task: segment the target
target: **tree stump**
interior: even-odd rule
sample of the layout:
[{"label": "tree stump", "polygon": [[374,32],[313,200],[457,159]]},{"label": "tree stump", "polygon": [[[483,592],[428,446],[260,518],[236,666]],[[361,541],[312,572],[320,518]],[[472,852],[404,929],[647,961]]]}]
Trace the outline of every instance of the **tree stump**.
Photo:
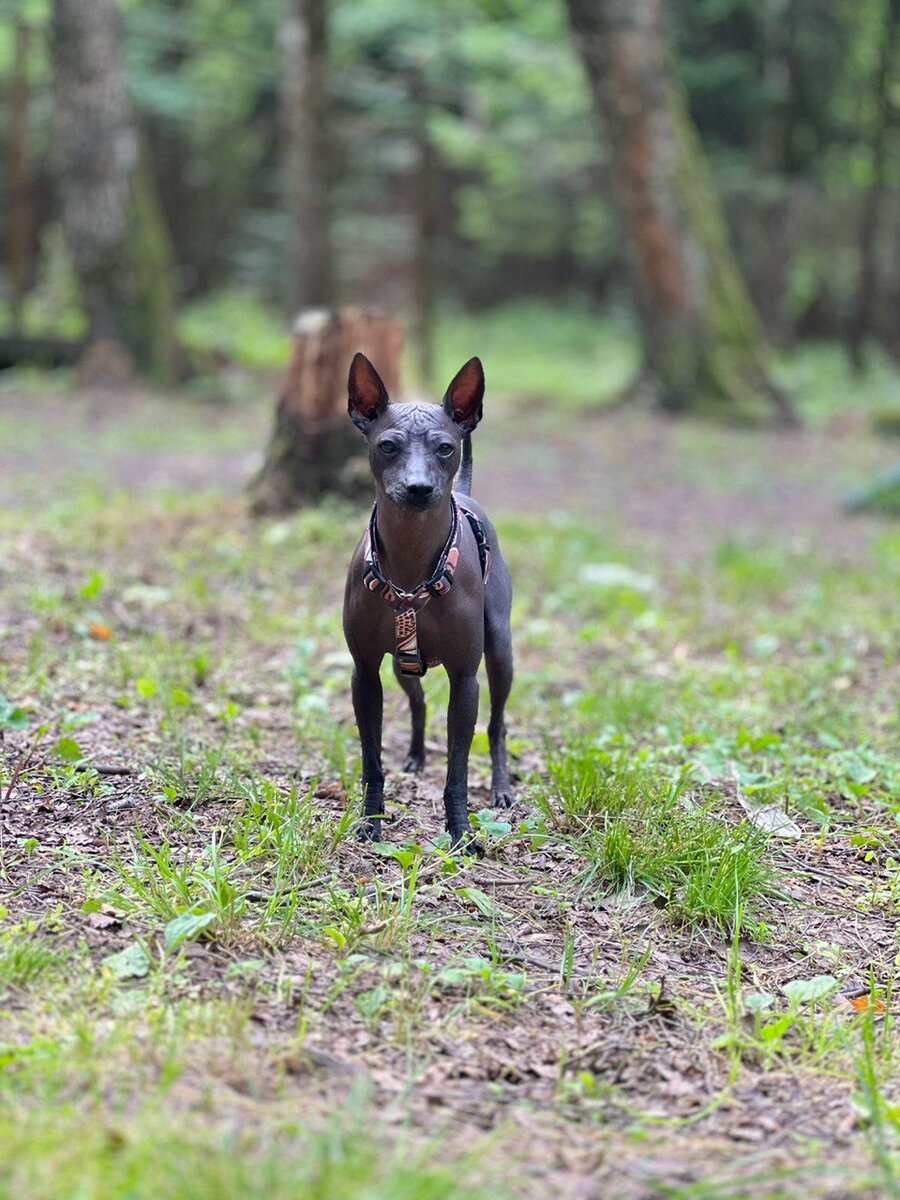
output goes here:
[{"label": "tree stump", "polygon": [[358,497],[370,489],[362,439],[347,416],[347,377],[353,354],[360,350],[375,363],[389,392],[395,397],[399,390],[399,373],[404,334],[402,325],[396,320],[357,309],[327,310],[302,311],[295,323],[290,364],[278,400],[274,426],[263,467],[249,485],[252,511],[258,515],[291,512],[303,503],[330,494]]}]

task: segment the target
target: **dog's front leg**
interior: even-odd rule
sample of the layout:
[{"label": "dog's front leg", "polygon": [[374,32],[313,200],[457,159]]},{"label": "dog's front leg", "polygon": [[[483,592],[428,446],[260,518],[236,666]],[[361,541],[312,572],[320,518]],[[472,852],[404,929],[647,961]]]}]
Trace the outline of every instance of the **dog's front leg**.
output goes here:
[{"label": "dog's front leg", "polygon": [[466,837],[469,828],[468,797],[468,760],[478,714],[479,686],[476,674],[453,673],[450,677],[450,695],[448,711],[448,767],[444,798],[447,826],[453,847],[459,846]]},{"label": "dog's front leg", "polygon": [[383,692],[378,667],[356,660],[352,681],[352,697],[361,745],[362,767],[362,777],[365,821],[360,831],[360,837],[365,840],[380,840],[384,808],[384,776],[381,760],[382,736]]}]

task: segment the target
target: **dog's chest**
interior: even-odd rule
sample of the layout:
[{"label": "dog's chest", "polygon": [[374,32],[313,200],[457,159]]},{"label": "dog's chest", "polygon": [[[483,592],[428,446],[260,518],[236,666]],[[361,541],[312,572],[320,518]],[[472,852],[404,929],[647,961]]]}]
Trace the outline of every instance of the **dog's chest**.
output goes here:
[{"label": "dog's chest", "polygon": [[460,646],[483,638],[484,594],[480,572],[473,572],[468,561],[461,564],[454,586],[444,594],[430,596],[427,602],[412,613],[397,611],[378,594],[369,592],[364,598],[369,635],[376,644],[379,653],[393,655],[412,632],[419,651],[426,662],[436,664],[456,661]]}]

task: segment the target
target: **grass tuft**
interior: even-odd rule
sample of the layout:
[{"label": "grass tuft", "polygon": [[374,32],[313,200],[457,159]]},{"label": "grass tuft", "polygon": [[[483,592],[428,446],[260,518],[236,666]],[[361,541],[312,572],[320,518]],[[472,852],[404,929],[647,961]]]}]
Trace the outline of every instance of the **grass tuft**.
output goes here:
[{"label": "grass tuft", "polygon": [[[680,923],[710,926],[726,934],[733,930],[737,913],[771,887],[773,874],[765,859],[765,843],[757,831],[745,821],[732,828],[708,805],[697,805],[689,795],[686,775],[672,778],[657,766],[626,760],[624,751],[612,753],[585,745],[560,751],[548,764],[552,787],[547,797],[550,813],[558,805],[567,829],[574,831],[574,844],[587,864],[582,880],[582,893],[643,890],[664,904],[673,918]],[[762,932],[744,913],[744,928]]]}]

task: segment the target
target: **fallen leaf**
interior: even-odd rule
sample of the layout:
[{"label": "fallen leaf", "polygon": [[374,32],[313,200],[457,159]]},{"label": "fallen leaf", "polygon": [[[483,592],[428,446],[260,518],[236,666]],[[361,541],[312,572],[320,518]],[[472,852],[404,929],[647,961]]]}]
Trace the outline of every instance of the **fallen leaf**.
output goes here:
[{"label": "fallen leaf", "polygon": [[333,783],[327,783],[321,785],[316,789],[315,796],[320,799],[335,799],[346,804],[347,796],[346,790],[340,785]]},{"label": "fallen leaf", "polygon": [[87,914],[87,922],[98,929],[117,929],[121,928],[123,921],[123,916],[107,909]]},{"label": "fallen leaf", "polygon": [[772,836],[788,840],[799,840],[802,836],[802,830],[782,809],[772,804],[762,804],[749,798],[738,790],[737,795],[738,801],[746,813],[751,823],[762,831]]},{"label": "fallen leaf", "polygon": [[886,1006],[883,1000],[876,997],[873,1004],[870,994],[865,994],[854,998],[848,998],[851,1006],[856,1012],[865,1012],[870,1010],[876,1015],[884,1015],[887,1010]]}]

